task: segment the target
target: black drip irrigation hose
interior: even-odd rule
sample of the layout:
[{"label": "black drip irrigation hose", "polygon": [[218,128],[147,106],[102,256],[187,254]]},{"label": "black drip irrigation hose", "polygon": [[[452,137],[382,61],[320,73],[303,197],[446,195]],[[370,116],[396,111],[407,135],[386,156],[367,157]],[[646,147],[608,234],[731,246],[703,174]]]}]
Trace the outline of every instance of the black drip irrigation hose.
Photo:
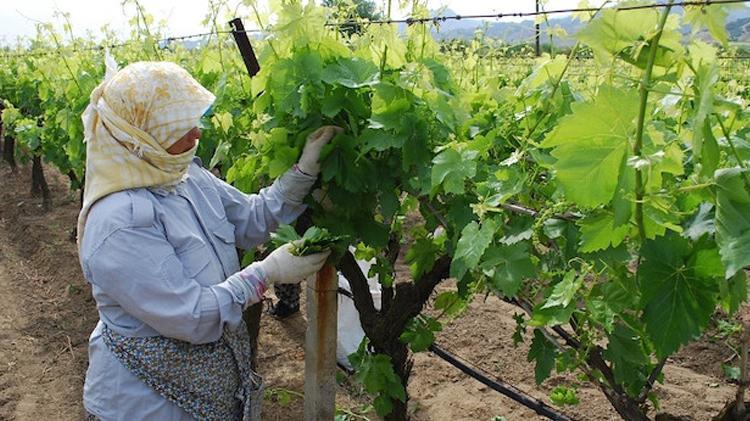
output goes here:
[{"label": "black drip irrigation hose", "polygon": [[500,393],[526,407],[534,411],[540,415],[556,421],[571,421],[571,418],[557,412],[543,402],[527,395],[511,385],[502,383],[492,379],[481,373],[474,368],[460,361],[453,355],[436,344],[429,346],[429,350],[439,357],[481,383]]},{"label": "black drip irrigation hose", "polygon": [[[458,357],[452,354],[438,345],[434,343],[428,348],[434,354],[445,361],[481,383],[541,415],[555,421],[572,421],[571,418],[557,412],[552,408],[541,401],[526,394],[515,387],[490,378],[473,367],[459,360]],[[354,299],[352,293],[344,288],[339,288],[338,293],[351,299]],[[354,373],[339,364],[339,367],[345,370],[350,375]]]}]

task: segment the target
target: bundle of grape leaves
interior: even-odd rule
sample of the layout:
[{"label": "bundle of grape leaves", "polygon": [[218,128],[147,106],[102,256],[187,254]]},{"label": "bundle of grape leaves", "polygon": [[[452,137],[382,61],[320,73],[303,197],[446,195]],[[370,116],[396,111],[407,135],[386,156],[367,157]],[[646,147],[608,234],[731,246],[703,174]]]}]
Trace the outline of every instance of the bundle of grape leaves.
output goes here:
[{"label": "bundle of grape leaves", "polygon": [[291,254],[298,256],[304,256],[336,248],[347,238],[343,236],[337,236],[331,235],[327,229],[312,226],[300,237],[293,227],[286,225],[281,225],[275,232],[271,234],[271,242],[276,248],[288,243],[292,243]]}]

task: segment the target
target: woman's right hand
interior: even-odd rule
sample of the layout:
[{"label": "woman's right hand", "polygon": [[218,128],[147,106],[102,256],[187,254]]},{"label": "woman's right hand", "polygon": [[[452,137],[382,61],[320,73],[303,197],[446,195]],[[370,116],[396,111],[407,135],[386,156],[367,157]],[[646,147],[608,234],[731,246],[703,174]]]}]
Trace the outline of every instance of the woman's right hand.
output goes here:
[{"label": "woman's right hand", "polygon": [[327,143],[337,135],[344,132],[343,128],[336,126],[323,126],[308,136],[301,156],[298,163],[298,168],[304,173],[313,176],[317,176],[320,171],[320,165],[319,160],[322,149]]},{"label": "woman's right hand", "polygon": [[290,251],[292,244],[288,243],[275,250],[262,261],[258,263],[259,268],[263,271],[269,282],[276,283],[298,283],[320,270],[330,253],[330,249],[324,252],[302,256],[298,256],[292,255]]}]

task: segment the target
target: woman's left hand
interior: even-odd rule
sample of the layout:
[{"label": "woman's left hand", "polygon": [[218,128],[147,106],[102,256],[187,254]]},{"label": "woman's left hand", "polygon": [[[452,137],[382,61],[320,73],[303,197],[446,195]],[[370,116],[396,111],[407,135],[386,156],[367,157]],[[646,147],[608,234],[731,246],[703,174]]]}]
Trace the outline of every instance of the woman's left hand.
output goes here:
[{"label": "woman's left hand", "polygon": [[336,126],[323,126],[308,136],[306,143],[303,149],[302,155],[298,163],[298,168],[303,172],[309,175],[317,176],[320,171],[320,165],[319,160],[322,148],[335,136],[344,132],[343,128]]}]

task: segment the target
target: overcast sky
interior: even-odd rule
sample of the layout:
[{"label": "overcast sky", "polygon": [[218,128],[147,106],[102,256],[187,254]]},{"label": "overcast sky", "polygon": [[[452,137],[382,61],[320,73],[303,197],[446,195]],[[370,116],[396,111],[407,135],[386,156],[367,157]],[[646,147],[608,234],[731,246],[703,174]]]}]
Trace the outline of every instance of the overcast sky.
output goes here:
[{"label": "overcast sky", "polygon": [[[35,35],[35,25],[36,21],[60,23],[61,19],[54,16],[56,10],[70,13],[74,32],[78,35],[83,35],[88,29],[97,34],[105,23],[125,36],[128,32],[127,18],[123,12],[120,0],[28,0],[22,1],[0,0],[0,44],[14,43],[18,36],[30,37]],[[146,11],[154,15],[157,20],[167,20],[167,35],[174,36],[201,32],[206,29],[200,24],[208,10],[208,0],[184,0],[176,1],[154,0],[140,0]],[[436,9],[442,6],[447,6],[459,14],[479,14],[524,11],[533,11],[536,0],[430,0],[430,7]],[[551,9],[573,7],[577,5],[580,0],[549,0],[546,8]],[[128,17],[133,15],[132,6],[128,11]],[[229,4],[237,4],[240,0],[231,0]],[[246,27],[251,26],[248,20]],[[378,4],[382,1],[376,0]]]}]

